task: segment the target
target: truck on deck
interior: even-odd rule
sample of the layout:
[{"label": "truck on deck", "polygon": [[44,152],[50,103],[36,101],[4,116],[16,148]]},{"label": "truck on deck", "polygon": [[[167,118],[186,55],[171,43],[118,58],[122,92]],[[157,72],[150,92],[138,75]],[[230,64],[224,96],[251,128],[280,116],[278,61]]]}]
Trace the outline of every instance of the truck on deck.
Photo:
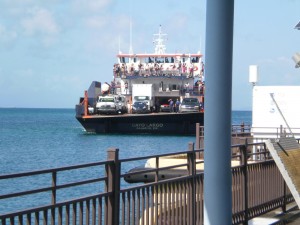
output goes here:
[{"label": "truck on deck", "polygon": [[127,106],[126,99],[124,96],[120,95],[112,95],[108,94],[110,95],[99,96],[97,100],[96,107],[96,112],[99,114],[122,114],[127,112]]},{"label": "truck on deck", "polygon": [[152,112],[153,110],[154,105],[153,96],[153,84],[133,84],[132,87],[132,94],[133,104],[138,101],[143,102],[145,102],[148,108],[148,110]]}]

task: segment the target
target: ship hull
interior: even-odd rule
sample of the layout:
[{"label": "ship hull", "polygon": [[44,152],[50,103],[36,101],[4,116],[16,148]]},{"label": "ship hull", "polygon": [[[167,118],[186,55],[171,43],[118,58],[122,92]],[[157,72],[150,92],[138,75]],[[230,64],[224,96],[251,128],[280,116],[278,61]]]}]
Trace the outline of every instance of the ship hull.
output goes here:
[{"label": "ship hull", "polygon": [[195,134],[196,130],[196,123],[199,123],[200,125],[204,125],[204,113],[200,112],[196,112],[194,113],[162,113],[140,114],[109,115],[76,116],[77,119],[85,129],[87,132],[98,133],[103,133],[140,134],[144,133],[147,134],[172,134],[191,135]]}]

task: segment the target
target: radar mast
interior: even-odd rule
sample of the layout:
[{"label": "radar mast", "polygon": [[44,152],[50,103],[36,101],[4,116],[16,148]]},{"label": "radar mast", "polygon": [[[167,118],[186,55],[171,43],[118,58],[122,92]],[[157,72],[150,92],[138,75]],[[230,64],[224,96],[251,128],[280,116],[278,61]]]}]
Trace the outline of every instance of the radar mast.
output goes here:
[{"label": "radar mast", "polygon": [[153,43],[155,46],[155,54],[160,54],[158,55],[165,54],[166,49],[165,42],[167,39],[167,34],[163,34],[162,31],[161,24],[159,28],[159,32],[158,34],[154,34]]}]

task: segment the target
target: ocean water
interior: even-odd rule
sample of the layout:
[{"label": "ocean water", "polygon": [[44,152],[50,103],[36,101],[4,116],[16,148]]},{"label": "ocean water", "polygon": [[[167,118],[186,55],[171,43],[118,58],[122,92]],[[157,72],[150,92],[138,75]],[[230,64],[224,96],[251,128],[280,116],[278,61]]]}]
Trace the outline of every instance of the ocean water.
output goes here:
[{"label": "ocean water", "polygon": [[[35,170],[52,168],[106,160],[107,156],[106,152],[108,148],[113,147],[119,148],[119,152],[120,158],[125,158],[172,152],[187,150],[189,142],[195,142],[195,136],[174,136],[142,135],[118,135],[96,134],[87,134],[75,117],[75,113],[74,109],[29,109],[7,108],[0,108],[0,174],[8,174]],[[232,124],[251,124],[252,117],[251,111],[232,111]],[[0,195],[2,189],[7,193],[16,190],[13,184],[0,183]],[[0,213],[8,208],[4,205],[0,205]],[[33,183],[28,181],[22,185],[29,186]],[[19,203],[15,202],[9,207],[13,207]]]},{"label": "ocean water", "polygon": [[[117,135],[87,134],[79,123],[75,118],[75,113],[73,109],[22,109],[12,108],[12,109],[0,108],[0,161],[0,174],[11,173],[63,166],[105,160],[107,148],[116,147],[120,150],[120,158],[124,158],[186,150],[189,142],[195,142],[195,136],[176,136],[130,135]],[[232,116],[232,124],[240,124],[243,122],[246,124],[251,124],[251,111],[233,111]]]}]

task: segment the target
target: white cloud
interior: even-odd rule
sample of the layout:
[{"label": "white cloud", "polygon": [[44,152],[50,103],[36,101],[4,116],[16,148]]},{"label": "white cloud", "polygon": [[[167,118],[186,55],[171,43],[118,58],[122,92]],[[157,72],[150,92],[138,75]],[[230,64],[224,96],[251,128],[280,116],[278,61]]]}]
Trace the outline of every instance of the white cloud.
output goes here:
[{"label": "white cloud", "polygon": [[22,20],[21,23],[24,29],[26,34],[31,35],[39,34],[50,35],[55,35],[59,32],[59,28],[54,18],[51,13],[47,10],[42,8],[35,8],[29,11],[30,16],[27,18]]}]

